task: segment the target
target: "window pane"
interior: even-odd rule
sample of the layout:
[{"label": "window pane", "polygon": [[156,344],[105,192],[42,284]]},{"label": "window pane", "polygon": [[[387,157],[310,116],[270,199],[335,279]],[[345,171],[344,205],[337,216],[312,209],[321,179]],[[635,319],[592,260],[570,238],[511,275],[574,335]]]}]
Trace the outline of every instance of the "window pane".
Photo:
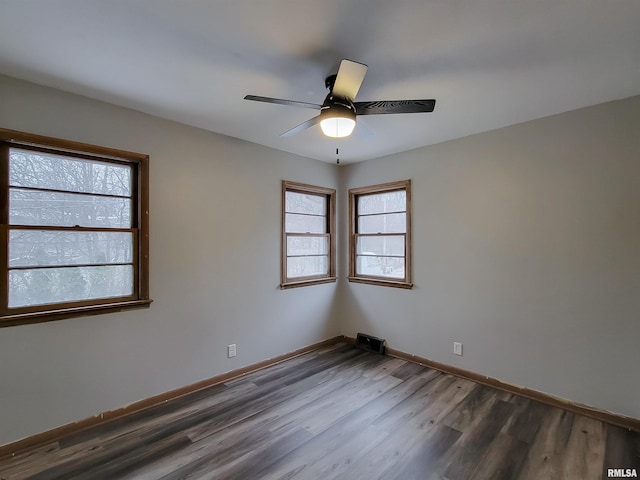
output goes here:
[{"label": "window pane", "polygon": [[70,157],[61,155],[29,151],[16,148],[10,148],[10,185],[46,189],[62,190],[66,191],[126,196],[131,196],[132,189],[131,182],[131,166]]},{"label": "window pane", "polygon": [[326,233],[326,217],[286,213],[285,216],[285,231],[288,233]]},{"label": "window pane", "polygon": [[133,267],[129,265],[79,267],[14,270],[9,271],[9,307],[13,308],[17,307],[93,299],[118,297],[131,295],[133,291]]},{"label": "window pane", "polygon": [[328,274],[328,256],[323,256],[291,257],[287,258],[287,278],[293,278],[320,275],[324,275]]},{"label": "window pane", "polygon": [[396,236],[361,236],[357,237],[356,253],[364,255],[405,256],[405,239],[403,235],[398,235]]},{"label": "window pane", "polygon": [[356,258],[356,274],[361,275],[377,276],[398,279],[405,279],[404,258],[377,256],[364,256],[358,255]]},{"label": "window pane", "polygon": [[357,196],[357,207],[359,215],[378,213],[401,212],[406,211],[406,190],[400,190],[396,191],[388,192],[378,194],[364,195]]},{"label": "window pane", "polygon": [[358,233],[406,233],[406,213],[396,213],[394,214],[382,214],[367,216],[360,216],[358,219]]},{"label": "window pane", "polygon": [[131,263],[133,258],[133,234],[128,232],[83,232],[61,231],[19,230],[11,230],[9,240],[9,267],[92,264],[101,263]]},{"label": "window pane", "polygon": [[293,236],[289,235],[287,238],[287,256],[306,255],[326,255],[328,252],[328,237],[307,237]]},{"label": "window pane", "polygon": [[9,223],[15,225],[83,226],[88,227],[131,228],[131,199],[122,198],[99,197],[87,195],[40,191],[21,190],[11,188],[10,193],[10,208]]},{"label": "window pane", "polygon": [[322,195],[304,194],[289,191],[285,191],[285,212],[298,213],[302,213],[325,216],[326,214],[326,205],[327,201],[326,196]]}]

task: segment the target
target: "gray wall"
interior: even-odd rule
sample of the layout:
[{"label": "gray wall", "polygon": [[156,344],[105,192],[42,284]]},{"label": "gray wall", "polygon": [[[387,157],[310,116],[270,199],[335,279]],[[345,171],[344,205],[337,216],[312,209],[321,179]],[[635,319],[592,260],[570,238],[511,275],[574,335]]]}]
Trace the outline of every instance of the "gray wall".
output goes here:
[{"label": "gray wall", "polygon": [[[640,417],[640,384],[638,380],[640,324],[640,97],[593,107],[372,161],[340,168],[55,90],[0,76],[0,126],[151,155],[151,291],[154,301],[150,309],[0,329],[0,445],[275,356],[342,333],[354,336],[359,330],[387,338],[391,347],[615,412]],[[342,277],[339,283],[279,291],[280,181],[284,179],[338,188],[340,277],[346,274],[346,192],[347,188],[408,178],[413,179],[414,290],[404,290],[348,283]],[[452,355],[452,341],[464,342],[464,357]],[[238,344],[238,357],[226,359],[226,344]]]},{"label": "gray wall", "polygon": [[[350,283],[339,292],[343,333],[351,336],[361,331],[385,338],[393,348],[593,406],[640,418],[640,189],[640,97],[634,97],[489,132],[343,168],[341,179],[341,201],[345,205],[347,188],[412,178],[413,218],[414,290],[404,290]],[[464,342],[464,357],[453,356],[453,341]],[[346,265],[346,243],[343,239],[342,262]]]},{"label": "gray wall", "polygon": [[[151,297],[155,300],[150,309],[0,329],[0,445],[9,442],[272,357],[340,334],[334,312],[335,283],[300,289],[280,290],[280,251],[281,179],[286,179],[336,188],[337,169],[330,165],[163,120],[99,102],[0,76],[0,127],[150,154]],[[237,343],[238,357],[226,359],[226,345]]]}]

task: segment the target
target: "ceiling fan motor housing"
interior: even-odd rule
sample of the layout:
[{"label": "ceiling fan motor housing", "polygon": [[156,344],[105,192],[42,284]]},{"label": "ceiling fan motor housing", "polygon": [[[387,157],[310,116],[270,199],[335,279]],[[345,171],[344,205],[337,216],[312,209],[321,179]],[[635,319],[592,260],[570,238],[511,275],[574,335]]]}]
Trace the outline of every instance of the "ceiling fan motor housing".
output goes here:
[{"label": "ceiling fan motor housing", "polygon": [[356,114],[356,110],[354,104],[348,99],[335,96],[330,93],[326,98],[321,108],[320,114],[320,118],[335,117],[352,118],[355,122]]},{"label": "ceiling fan motor housing", "polygon": [[356,110],[353,102],[347,99],[335,96],[330,93],[321,107],[320,113],[318,117],[321,128],[324,134],[330,137],[339,138],[349,136],[352,132],[356,122]]}]

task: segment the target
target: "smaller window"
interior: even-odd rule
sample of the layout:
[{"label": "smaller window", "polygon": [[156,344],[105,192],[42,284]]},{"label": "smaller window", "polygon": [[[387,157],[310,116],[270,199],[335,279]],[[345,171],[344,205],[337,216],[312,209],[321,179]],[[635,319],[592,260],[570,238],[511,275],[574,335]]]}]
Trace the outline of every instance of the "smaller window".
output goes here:
[{"label": "smaller window", "polygon": [[349,190],[350,226],[350,268],[349,281],[405,288],[411,288],[411,263],[410,180],[358,188]]},{"label": "smaller window", "polygon": [[336,281],[335,264],[335,190],[287,181],[282,181],[282,248],[281,289]]}]

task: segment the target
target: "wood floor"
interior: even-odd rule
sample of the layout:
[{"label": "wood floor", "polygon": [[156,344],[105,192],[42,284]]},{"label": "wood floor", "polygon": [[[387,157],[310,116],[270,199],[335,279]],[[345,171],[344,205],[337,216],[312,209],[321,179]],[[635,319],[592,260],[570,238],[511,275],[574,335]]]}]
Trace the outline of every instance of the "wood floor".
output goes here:
[{"label": "wood floor", "polygon": [[365,352],[343,343],[304,355],[128,417],[69,436],[60,441],[0,461],[0,480],[106,479],[167,480],[188,479],[303,479],[307,480],[408,479],[430,480],[505,479],[559,479],[584,480],[608,478],[608,468],[635,468],[640,476],[640,435],[395,358]]}]

